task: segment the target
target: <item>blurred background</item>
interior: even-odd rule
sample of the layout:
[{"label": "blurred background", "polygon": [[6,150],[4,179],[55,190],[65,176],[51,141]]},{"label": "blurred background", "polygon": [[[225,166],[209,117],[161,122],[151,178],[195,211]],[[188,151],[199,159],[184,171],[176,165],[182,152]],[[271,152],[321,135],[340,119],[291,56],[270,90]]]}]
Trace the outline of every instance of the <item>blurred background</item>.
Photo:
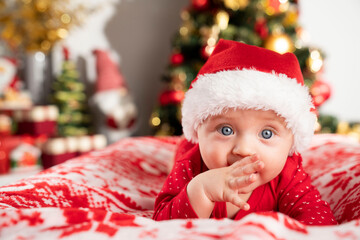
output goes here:
[{"label": "blurred background", "polygon": [[358,72],[360,65],[359,27],[360,17],[360,2],[356,0],[337,1],[333,0],[179,0],[12,0],[2,0],[0,4],[0,150],[0,172],[4,173],[18,169],[39,165],[46,168],[78,155],[100,148],[126,137],[149,135],[178,135],[182,133],[180,122],[181,116],[180,107],[184,93],[199,69],[206,60],[219,38],[224,38],[264,47],[283,53],[290,51],[298,57],[304,77],[318,111],[317,133],[339,133],[360,141],[360,76]]}]

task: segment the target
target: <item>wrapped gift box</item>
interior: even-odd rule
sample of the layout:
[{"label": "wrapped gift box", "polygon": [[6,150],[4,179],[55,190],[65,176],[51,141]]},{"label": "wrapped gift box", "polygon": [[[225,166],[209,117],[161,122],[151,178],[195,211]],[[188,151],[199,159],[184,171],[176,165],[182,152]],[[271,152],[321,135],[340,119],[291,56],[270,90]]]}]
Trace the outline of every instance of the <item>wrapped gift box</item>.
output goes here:
[{"label": "wrapped gift box", "polygon": [[103,149],[107,144],[105,136],[98,134],[99,135],[86,136],[74,137],[52,138],[47,141],[42,147],[42,164],[45,169],[64,162],[72,158],[94,150]]},{"label": "wrapped gift box", "polygon": [[57,120],[59,113],[58,108],[52,104],[48,106],[35,106],[29,109],[24,110],[20,110],[14,111],[13,116],[14,119],[17,123],[17,134],[29,134],[33,136],[46,135],[50,137],[56,136],[57,130]]}]

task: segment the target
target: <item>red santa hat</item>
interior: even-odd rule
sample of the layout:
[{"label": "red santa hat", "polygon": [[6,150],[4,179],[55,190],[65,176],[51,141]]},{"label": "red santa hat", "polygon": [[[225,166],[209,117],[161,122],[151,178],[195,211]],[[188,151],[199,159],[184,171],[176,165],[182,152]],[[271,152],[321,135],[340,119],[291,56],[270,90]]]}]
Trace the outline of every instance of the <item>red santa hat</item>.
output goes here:
[{"label": "red santa hat", "polygon": [[186,139],[195,143],[198,141],[196,132],[199,125],[210,116],[217,115],[230,108],[247,109],[272,110],[285,119],[287,126],[294,135],[294,142],[290,154],[303,151],[309,144],[313,135],[316,118],[311,97],[303,79],[299,64],[295,55],[291,53],[280,54],[270,50],[233,41],[220,39],[212,54],[199,72],[186,93],[182,108],[182,119],[183,131]]}]

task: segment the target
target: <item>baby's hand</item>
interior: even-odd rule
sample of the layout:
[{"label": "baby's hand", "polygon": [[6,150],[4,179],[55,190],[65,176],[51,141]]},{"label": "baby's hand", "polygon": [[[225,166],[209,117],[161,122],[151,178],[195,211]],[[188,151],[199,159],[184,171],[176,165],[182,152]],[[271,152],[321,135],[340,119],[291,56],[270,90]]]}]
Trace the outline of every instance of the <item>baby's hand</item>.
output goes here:
[{"label": "baby's hand", "polygon": [[264,163],[259,159],[257,155],[251,155],[253,156],[246,157],[236,162],[230,166],[222,168],[214,169],[208,171],[203,173],[204,177],[202,182],[204,187],[204,193],[210,200],[214,202],[218,201],[229,202],[238,207],[245,210],[249,210],[250,206],[246,201],[248,199],[242,199],[240,194],[244,194],[252,192],[257,186],[257,184],[252,184],[257,180],[258,176],[257,172],[264,168]]}]

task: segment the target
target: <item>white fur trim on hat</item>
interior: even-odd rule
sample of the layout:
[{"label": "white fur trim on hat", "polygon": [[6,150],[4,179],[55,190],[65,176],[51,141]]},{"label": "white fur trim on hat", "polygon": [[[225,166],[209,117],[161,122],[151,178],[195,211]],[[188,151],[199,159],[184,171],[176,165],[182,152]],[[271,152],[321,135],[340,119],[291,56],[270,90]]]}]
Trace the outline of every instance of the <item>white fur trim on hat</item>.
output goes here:
[{"label": "white fur trim on hat", "polygon": [[211,74],[200,75],[187,92],[182,107],[182,119],[183,131],[186,139],[195,143],[198,141],[196,132],[200,124],[209,117],[220,114],[225,110],[231,108],[249,109],[272,110],[285,119],[288,129],[290,129],[294,135],[294,143],[290,152],[290,155],[295,152],[301,152],[306,149],[312,138],[314,131],[316,116],[311,110],[313,107],[312,100],[307,87],[299,84],[295,79],[288,78],[285,74],[267,73],[258,71],[254,69],[244,69],[240,70],[234,70],[222,71]]}]

